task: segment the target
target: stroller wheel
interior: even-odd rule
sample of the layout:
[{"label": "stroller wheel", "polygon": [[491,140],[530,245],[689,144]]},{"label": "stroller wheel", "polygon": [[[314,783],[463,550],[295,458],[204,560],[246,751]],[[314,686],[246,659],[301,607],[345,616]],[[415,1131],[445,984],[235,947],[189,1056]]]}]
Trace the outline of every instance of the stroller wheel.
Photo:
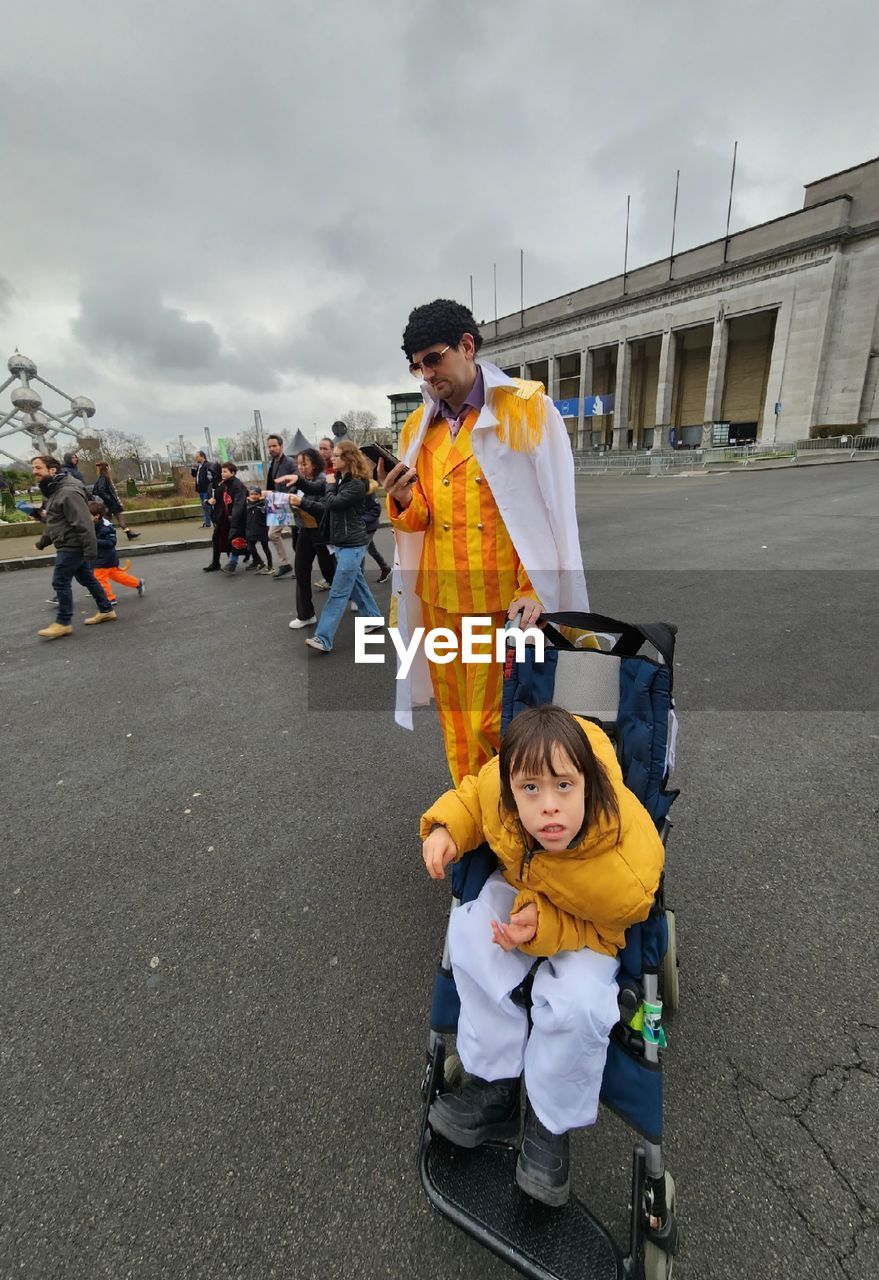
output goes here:
[{"label": "stroller wheel", "polygon": [[677,1011],[680,1002],[678,958],[677,951],[675,913],[671,910],[666,910],[666,918],[668,929],[668,943],[661,970],[661,980],[664,1011],[670,1015]]},{"label": "stroller wheel", "polygon": [[447,1055],[444,1064],[444,1080],[447,1088],[454,1089],[460,1086],[463,1082],[466,1074],[460,1058],[456,1052],[452,1052]]},{"label": "stroller wheel", "polygon": [[[674,1261],[673,1253],[677,1250],[677,1228],[674,1224],[668,1252],[648,1238],[643,1241],[643,1280],[672,1280]],[[675,1211],[675,1184],[672,1175],[666,1171],[665,1176],[666,1201],[669,1212],[673,1220]]]}]

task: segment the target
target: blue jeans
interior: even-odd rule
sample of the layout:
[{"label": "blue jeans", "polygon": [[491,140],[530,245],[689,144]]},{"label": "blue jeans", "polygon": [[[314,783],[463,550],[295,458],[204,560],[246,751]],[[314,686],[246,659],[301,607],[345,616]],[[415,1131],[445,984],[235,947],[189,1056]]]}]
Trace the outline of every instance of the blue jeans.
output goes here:
[{"label": "blue jeans", "polygon": [[70,625],[73,618],[73,605],[72,580],[74,579],[87,589],[93,597],[100,612],[112,612],[112,606],[105,592],[95,577],[82,552],[62,549],[57,551],[52,581],[52,586],[58,601],[57,622],[62,625]]},{"label": "blue jeans", "polygon": [[366,551],[366,546],[336,548],[336,567],[330,592],[315,632],[315,638],[319,639],[327,649],[331,649],[334,635],[344,615],[349,600],[353,600],[360,614],[377,618],[382,616],[363,575],[362,566]]},{"label": "blue jeans", "polygon": [[212,509],[208,502],[211,496],[210,491],[197,493],[201,504],[203,513],[203,527],[212,527]]}]

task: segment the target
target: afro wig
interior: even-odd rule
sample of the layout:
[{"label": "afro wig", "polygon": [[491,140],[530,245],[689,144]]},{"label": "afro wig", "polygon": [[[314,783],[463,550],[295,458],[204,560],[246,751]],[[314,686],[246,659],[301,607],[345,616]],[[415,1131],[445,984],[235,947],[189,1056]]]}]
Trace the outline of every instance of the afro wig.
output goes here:
[{"label": "afro wig", "polygon": [[439,299],[414,309],[410,314],[403,336],[403,350],[410,361],[415,353],[441,342],[457,347],[466,332],[472,335],[476,352],[481,347],[483,339],[472,312],[464,305],[448,299]]}]

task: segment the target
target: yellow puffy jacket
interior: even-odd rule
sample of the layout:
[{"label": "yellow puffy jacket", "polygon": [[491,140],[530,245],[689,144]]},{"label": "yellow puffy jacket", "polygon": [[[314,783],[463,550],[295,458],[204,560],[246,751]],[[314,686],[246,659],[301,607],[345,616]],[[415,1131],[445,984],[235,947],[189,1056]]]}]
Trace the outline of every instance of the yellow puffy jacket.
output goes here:
[{"label": "yellow puffy jacket", "polygon": [[525,846],[517,822],[501,812],[498,756],[491,759],[476,776],[466,776],[459,787],[443,794],[421,818],[421,836],[424,840],[436,824],[447,828],[455,843],[459,857],[487,841],[500,860],[503,875],[519,892],[510,914],[533,902],[538,906],[538,926],[533,940],[518,949],[538,957],[586,947],[613,957],[623,945],[626,927],[647,917],[656,892],[664,862],[664,848],[651,818],[635,795],[625,787],[612,743],[601,728],[576,716],[613,787],[620,813],[620,828],[604,819],[585,833],[574,847],[551,853],[539,848],[527,863]]}]

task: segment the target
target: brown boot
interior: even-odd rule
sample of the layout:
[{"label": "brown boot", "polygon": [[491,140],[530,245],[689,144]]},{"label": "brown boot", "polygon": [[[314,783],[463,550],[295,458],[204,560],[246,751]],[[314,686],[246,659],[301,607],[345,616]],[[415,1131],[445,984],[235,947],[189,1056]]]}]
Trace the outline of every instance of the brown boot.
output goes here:
[{"label": "brown boot", "polygon": [[108,621],[117,620],[117,614],[112,610],[108,612],[99,612],[85,620],[84,625],[96,625]]},{"label": "brown boot", "polygon": [[72,626],[55,622],[44,628],[38,631],[37,635],[51,640],[72,634],[73,630]]}]

